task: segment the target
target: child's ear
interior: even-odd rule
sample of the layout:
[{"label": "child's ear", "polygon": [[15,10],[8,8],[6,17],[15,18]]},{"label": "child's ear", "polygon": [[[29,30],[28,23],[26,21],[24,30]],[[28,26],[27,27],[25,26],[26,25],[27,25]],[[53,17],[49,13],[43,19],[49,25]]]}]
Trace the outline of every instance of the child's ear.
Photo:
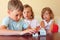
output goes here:
[{"label": "child's ear", "polygon": [[10,14],[10,10],[8,10],[8,14]]}]

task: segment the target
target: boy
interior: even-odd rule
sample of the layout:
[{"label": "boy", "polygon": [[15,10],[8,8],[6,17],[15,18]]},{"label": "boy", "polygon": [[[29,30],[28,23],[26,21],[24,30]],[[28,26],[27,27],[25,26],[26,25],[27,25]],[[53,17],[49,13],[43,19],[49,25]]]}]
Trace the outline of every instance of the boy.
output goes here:
[{"label": "boy", "polygon": [[3,21],[1,26],[0,27],[0,35],[22,35],[27,33],[31,33],[35,31],[33,29],[29,29],[22,31],[22,28],[25,24],[24,25],[23,20],[21,20],[23,10],[23,6],[20,0],[10,0],[8,3],[8,17],[6,17]]}]

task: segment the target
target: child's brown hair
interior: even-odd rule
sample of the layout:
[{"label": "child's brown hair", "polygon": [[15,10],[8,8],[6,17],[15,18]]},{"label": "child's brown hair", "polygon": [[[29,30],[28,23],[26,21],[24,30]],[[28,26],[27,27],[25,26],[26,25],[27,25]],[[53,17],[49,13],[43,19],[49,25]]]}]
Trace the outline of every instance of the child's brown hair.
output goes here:
[{"label": "child's brown hair", "polygon": [[46,11],[48,11],[50,15],[50,19],[53,19],[54,17],[54,15],[51,9],[52,8],[46,7],[42,9],[41,14],[42,20],[43,18],[44,20],[43,15]]},{"label": "child's brown hair", "polygon": [[[34,13],[32,9],[32,7],[27,4],[26,5],[25,3],[24,8],[28,8],[28,6],[31,10],[32,15],[31,16],[32,18],[30,19],[34,19]],[[23,18],[24,18],[24,17],[23,16]]]},{"label": "child's brown hair", "polygon": [[8,10],[13,10],[17,9],[21,11],[23,11],[23,5],[21,1],[19,0],[10,0],[8,3]]}]

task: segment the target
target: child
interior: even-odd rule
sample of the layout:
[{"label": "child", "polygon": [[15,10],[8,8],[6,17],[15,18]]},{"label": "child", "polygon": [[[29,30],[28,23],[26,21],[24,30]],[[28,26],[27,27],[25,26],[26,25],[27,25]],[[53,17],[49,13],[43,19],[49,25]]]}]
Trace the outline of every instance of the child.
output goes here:
[{"label": "child", "polygon": [[47,30],[47,35],[48,33],[52,33],[52,32],[54,21],[54,15],[52,11],[49,7],[46,7],[42,9],[41,14],[42,12],[41,16],[43,20],[42,20],[40,24],[41,26],[42,27]]},{"label": "child", "polygon": [[[23,10],[23,17],[26,24],[28,24],[28,26],[27,27],[24,27],[24,29],[30,29],[31,28],[35,29],[36,28],[36,30],[39,30],[40,29],[40,26],[37,20],[34,19],[34,14],[32,9],[32,7],[26,4],[26,5],[24,5],[24,10]],[[36,27],[37,27],[37,28]]]},{"label": "child", "polygon": [[0,35],[22,35],[27,33],[31,33],[35,31],[32,29],[30,29],[22,31],[22,29],[25,24],[24,24],[22,19],[21,21],[21,18],[23,10],[23,6],[20,0],[10,0],[8,3],[8,15],[3,21],[1,26],[0,27]]}]

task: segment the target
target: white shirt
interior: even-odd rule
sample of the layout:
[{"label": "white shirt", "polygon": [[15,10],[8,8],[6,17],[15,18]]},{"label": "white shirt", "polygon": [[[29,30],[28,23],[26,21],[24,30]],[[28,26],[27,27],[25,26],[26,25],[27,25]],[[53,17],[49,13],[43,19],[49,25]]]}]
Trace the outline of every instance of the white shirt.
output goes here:
[{"label": "white shirt", "polygon": [[[31,28],[36,28],[37,26],[41,26],[40,25],[37,20],[33,19],[34,20],[28,20],[24,19],[25,23],[31,26]],[[27,28],[26,26],[25,28]]]},{"label": "white shirt", "polygon": [[5,17],[3,20],[1,25],[5,25],[9,30],[18,30],[22,31],[24,29],[22,28],[26,26],[25,25],[27,26],[26,22],[25,24],[24,21],[20,19],[18,22],[15,21],[9,17]]},{"label": "white shirt", "polygon": [[48,23],[44,20],[43,19],[46,29],[49,29],[51,24],[52,24],[53,20],[50,20]]}]

